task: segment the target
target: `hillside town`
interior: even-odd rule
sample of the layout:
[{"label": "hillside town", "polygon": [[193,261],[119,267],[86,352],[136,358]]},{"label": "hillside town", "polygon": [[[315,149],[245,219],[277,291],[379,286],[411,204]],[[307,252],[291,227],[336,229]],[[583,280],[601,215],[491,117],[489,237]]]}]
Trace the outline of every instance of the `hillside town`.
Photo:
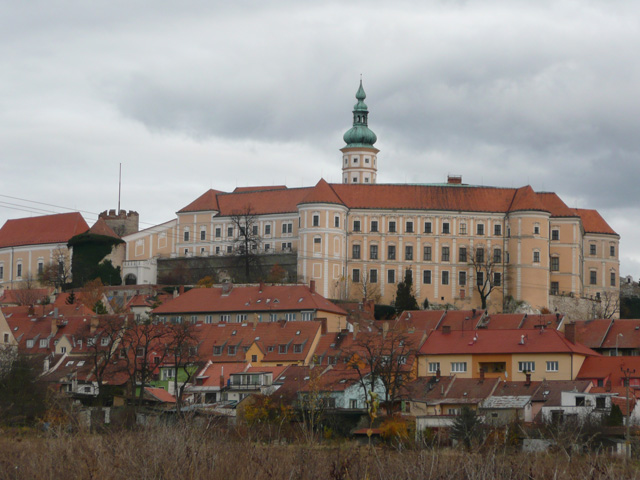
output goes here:
[{"label": "hillside town", "polygon": [[[624,453],[640,432],[640,319],[620,318],[620,287],[633,279],[620,279],[619,236],[596,210],[571,208],[554,192],[535,192],[529,185],[516,188],[476,186],[452,175],[439,184],[379,184],[377,137],[369,127],[362,80],[356,92],[352,126],[345,134],[341,157],[342,184],[332,184],[322,179],[310,187],[263,186],[239,187],[230,193],[209,189],[185,206],[176,205],[176,217],[142,230],[136,211],[106,210],[91,227],[80,212],[11,219],[0,228],[0,376],[23,394],[23,400],[0,410],[4,422],[19,424],[42,418],[53,408],[44,398],[55,396],[57,409],[72,412],[78,423],[95,428],[115,422],[120,412],[135,409],[133,423],[148,424],[187,415],[226,425],[269,423],[301,425],[305,431],[368,441],[384,439],[390,423],[399,421],[420,441],[471,442],[471,436],[459,434],[464,421],[498,429],[567,425],[596,426],[602,443],[614,453]],[[554,438],[520,434],[524,448],[547,448]],[[34,378],[17,375],[15,369],[29,365]],[[48,394],[26,387],[38,383]]]}]

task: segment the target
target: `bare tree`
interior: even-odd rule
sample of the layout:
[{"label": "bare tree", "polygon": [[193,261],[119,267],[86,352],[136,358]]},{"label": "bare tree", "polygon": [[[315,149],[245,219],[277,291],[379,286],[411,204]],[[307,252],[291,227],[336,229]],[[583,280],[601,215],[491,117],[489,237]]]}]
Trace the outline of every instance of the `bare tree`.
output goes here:
[{"label": "bare tree", "polygon": [[39,274],[38,279],[41,284],[48,285],[53,287],[59,290],[64,288],[66,284],[70,282],[71,276],[71,262],[69,254],[66,249],[58,248],[51,254],[51,262],[47,265],[44,266],[43,271]]},{"label": "bare tree", "polygon": [[147,319],[144,323],[129,323],[124,330],[121,342],[122,346],[122,357],[124,361],[126,372],[129,378],[130,390],[130,397],[132,401],[136,401],[136,386],[140,385],[137,401],[138,405],[142,405],[144,394],[144,387],[152,377],[156,369],[162,364],[168,353],[167,343],[170,339],[170,332],[166,325],[154,323]]},{"label": "bare tree", "polygon": [[82,333],[82,338],[87,348],[87,352],[90,357],[93,364],[92,372],[98,387],[98,404],[103,405],[106,399],[106,394],[104,386],[105,377],[113,373],[113,361],[116,357],[120,345],[120,341],[126,325],[125,317],[113,315],[101,315],[93,317]]},{"label": "bare tree", "polygon": [[616,314],[620,312],[620,297],[619,293],[610,291],[604,291],[600,296],[600,303],[596,310],[598,318],[607,318],[605,319],[613,318]]},{"label": "bare tree", "polygon": [[[187,384],[194,372],[194,368],[199,359],[198,350],[199,339],[196,333],[195,324],[188,322],[168,325],[167,361],[172,363],[174,371],[173,379],[176,402],[176,412],[180,416],[182,404],[182,397]],[[184,373],[180,381],[180,370]]]},{"label": "bare tree", "polygon": [[377,271],[375,272],[375,276],[373,276],[370,270],[364,269],[361,273],[359,281],[352,284],[355,289],[358,302],[361,300],[363,301],[372,300],[377,303],[381,297],[377,275]]},{"label": "bare tree", "polygon": [[416,352],[410,334],[395,322],[384,322],[382,332],[360,332],[346,353],[349,363],[358,372],[361,386],[369,408],[371,407],[370,392],[375,392],[377,384],[381,382],[384,387],[384,405],[388,415],[392,414],[394,403],[399,399],[401,390],[411,379],[411,367],[409,363],[410,357]]},{"label": "bare tree", "polygon": [[35,288],[35,282],[31,274],[24,275],[24,280],[19,285],[17,289],[13,290],[13,295],[17,304],[20,306],[32,306],[42,301],[43,300],[42,296]]},{"label": "bare tree", "polygon": [[496,247],[493,251],[489,251],[483,246],[478,246],[471,249],[468,254],[468,264],[474,269],[473,278],[468,280],[474,282],[476,288],[480,296],[482,309],[487,309],[487,301],[490,295],[493,291],[502,287],[504,280],[502,277],[502,250]]},{"label": "bare tree", "polygon": [[304,436],[309,443],[313,443],[316,440],[318,428],[322,422],[327,404],[328,397],[322,388],[322,381],[321,377],[324,371],[320,365],[315,365],[310,368],[309,373],[309,380],[303,392],[300,393],[298,402],[302,418],[302,427]]},{"label": "bare tree", "polygon": [[235,251],[240,264],[244,271],[245,280],[250,281],[252,277],[252,271],[259,271],[261,266],[259,254],[259,249],[261,242],[261,237],[259,233],[259,228],[258,217],[251,205],[247,205],[240,210],[233,211],[231,217],[231,221],[237,233],[235,240]]}]

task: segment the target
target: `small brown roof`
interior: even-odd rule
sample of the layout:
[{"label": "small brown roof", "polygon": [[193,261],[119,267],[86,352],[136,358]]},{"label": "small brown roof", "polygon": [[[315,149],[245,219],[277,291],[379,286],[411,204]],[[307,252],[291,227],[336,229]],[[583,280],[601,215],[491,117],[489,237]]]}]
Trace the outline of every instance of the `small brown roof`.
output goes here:
[{"label": "small brown roof", "polygon": [[317,203],[336,204],[342,205],[343,203],[332,187],[322,178],[309,192],[300,203],[303,204]]},{"label": "small brown roof", "polygon": [[120,239],[120,236],[116,234],[113,230],[106,222],[102,217],[99,217],[95,224],[91,227],[88,233],[110,237]]},{"label": "small brown roof", "polygon": [[210,189],[195,200],[186,206],[181,209],[178,213],[186,212],[205,211],[218,211],[219,207],[217,201],[217,194],[223,193],[217,190]]},{"label": "small brown roof", "polygon": [[521,211],[548,211],[530,186],[526,186],[518,189],[516,191],[509,209],[510,212]]}]

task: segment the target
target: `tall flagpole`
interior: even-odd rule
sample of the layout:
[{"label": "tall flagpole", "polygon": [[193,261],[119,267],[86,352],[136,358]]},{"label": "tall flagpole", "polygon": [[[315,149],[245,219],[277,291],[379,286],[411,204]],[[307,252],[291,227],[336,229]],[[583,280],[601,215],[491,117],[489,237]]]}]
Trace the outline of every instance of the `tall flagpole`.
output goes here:
[{"label": "tall flagpole", "polygon": [[121,193],[121,177],[122,165],[120,162],[119,167],[119,187],[118,200],[118,204],[117,215],[121,214],[120,213]]}]

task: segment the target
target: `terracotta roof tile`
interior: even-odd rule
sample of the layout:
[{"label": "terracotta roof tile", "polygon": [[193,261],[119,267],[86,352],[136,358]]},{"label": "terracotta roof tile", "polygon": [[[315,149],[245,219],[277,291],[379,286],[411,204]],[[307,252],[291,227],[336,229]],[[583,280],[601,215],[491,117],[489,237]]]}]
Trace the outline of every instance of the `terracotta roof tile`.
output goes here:
[{"label": "terracotta roof tile", "polygon": [[640,344],[640,319],[615,319],[612,324],[600,348],[616,349],[616,347],[624,349],[637,349]]},{"label": "terracotta roof tile", "polygon": [[342,205],[343,203],[332,187],[322,178],[309,192],[300,203],[303,204],[317,203],[336,204]]},{"label": "terracotta roof tile", "polygon": [[[444,333],[440,330],[433,332],[427,339],[420,350],[421,354],[491,354],[514,353],[578,353],[584,355],[600,355],[592,350],[580,344],[573,344],[565,339],[564,335],[556,330],[551,329],[539,330],[518,330],[461,330],[457,331],[453,330],[449,333]],[[524,334],[525,338],[523,345],[521,339]]]},{"label": "terracotta roof tile", "polygon": [[530,186],[526,186],[517,189],[516,191],[509,209],[510,212],[521,211],[548,211]]},{"label": "terracotta roof tile", "polygon": [[582,221],[583,227],[586,233],[618,235],[608,224],[596,210],[584,209],[573,209],[580,217]]},{"label": "terracotta roof tile", "polygon": [[546,210],[550,212],[552,217],[576,217],[577,215],[575,211],[567,206],[560,198],[556,193],[550,192],[539,192],[537,195],[539,199],[544,206]]},{"label": "terracotta roof tile", "polygon": [[636,371],[629,376],[633,379],[640,379],[640,357],[628,356],[602,356],[600,357],[587,357],[584,362],[577,376],[577,379],[590,379],[588,380],[606,379],[610,381],[613,387],[623,386],[623,377],[622,368]]},{"label": "terracotta roof tile", "polygon": [[217,191],[219,190],[210,189],[195,200],[189,204],[178,211],[178,213],[186,212],[203,211],[218,211],[219,209],[217,199],[217,195],[223,192]]},{"label": "terracotta roof tile", "polygon": [[66,243],[74,236],[87,231],[89,227],[80,213],[76,212],[8,220],[0,230],[0,248],[10,246],[33,245],[56,243]]},{"label": "terracotta roof tile", "polygon": [[592,382],[588,380],[544,380],[535,394],[532,400],[535,402],[542,402],[548,406],[561,405],[561,392],[566,391],[588,392],[592,386]]},{"label": "terracotta roof tile", "polygon": [[334,313],[347,316],[345,311],[317,293],[311,293],[309,287],[302,285],[258,285],[254,286],[234,286],[227,294],[223,287],[200,288],[192,289],[154,309],[151,313],[158,315],[185,313],[232,312],[260,312],[309,310]]},{"label": "terracotta roof tile", "polygon": [[437,329],[441,330],[443,326],[447,326],[452,330],[468,330],[475,329],[481,318],[485,315],[486,311],[481,309],[476,309],[474,310],[447,310]]},{"label": "terracotta roof tile", "polygon": [[603,342],[607,333],[610,328],[612,323],[612,319],[596,319],[592,320],[575,322],[575,329],[576,341],[590,348],[601,348]]}]

